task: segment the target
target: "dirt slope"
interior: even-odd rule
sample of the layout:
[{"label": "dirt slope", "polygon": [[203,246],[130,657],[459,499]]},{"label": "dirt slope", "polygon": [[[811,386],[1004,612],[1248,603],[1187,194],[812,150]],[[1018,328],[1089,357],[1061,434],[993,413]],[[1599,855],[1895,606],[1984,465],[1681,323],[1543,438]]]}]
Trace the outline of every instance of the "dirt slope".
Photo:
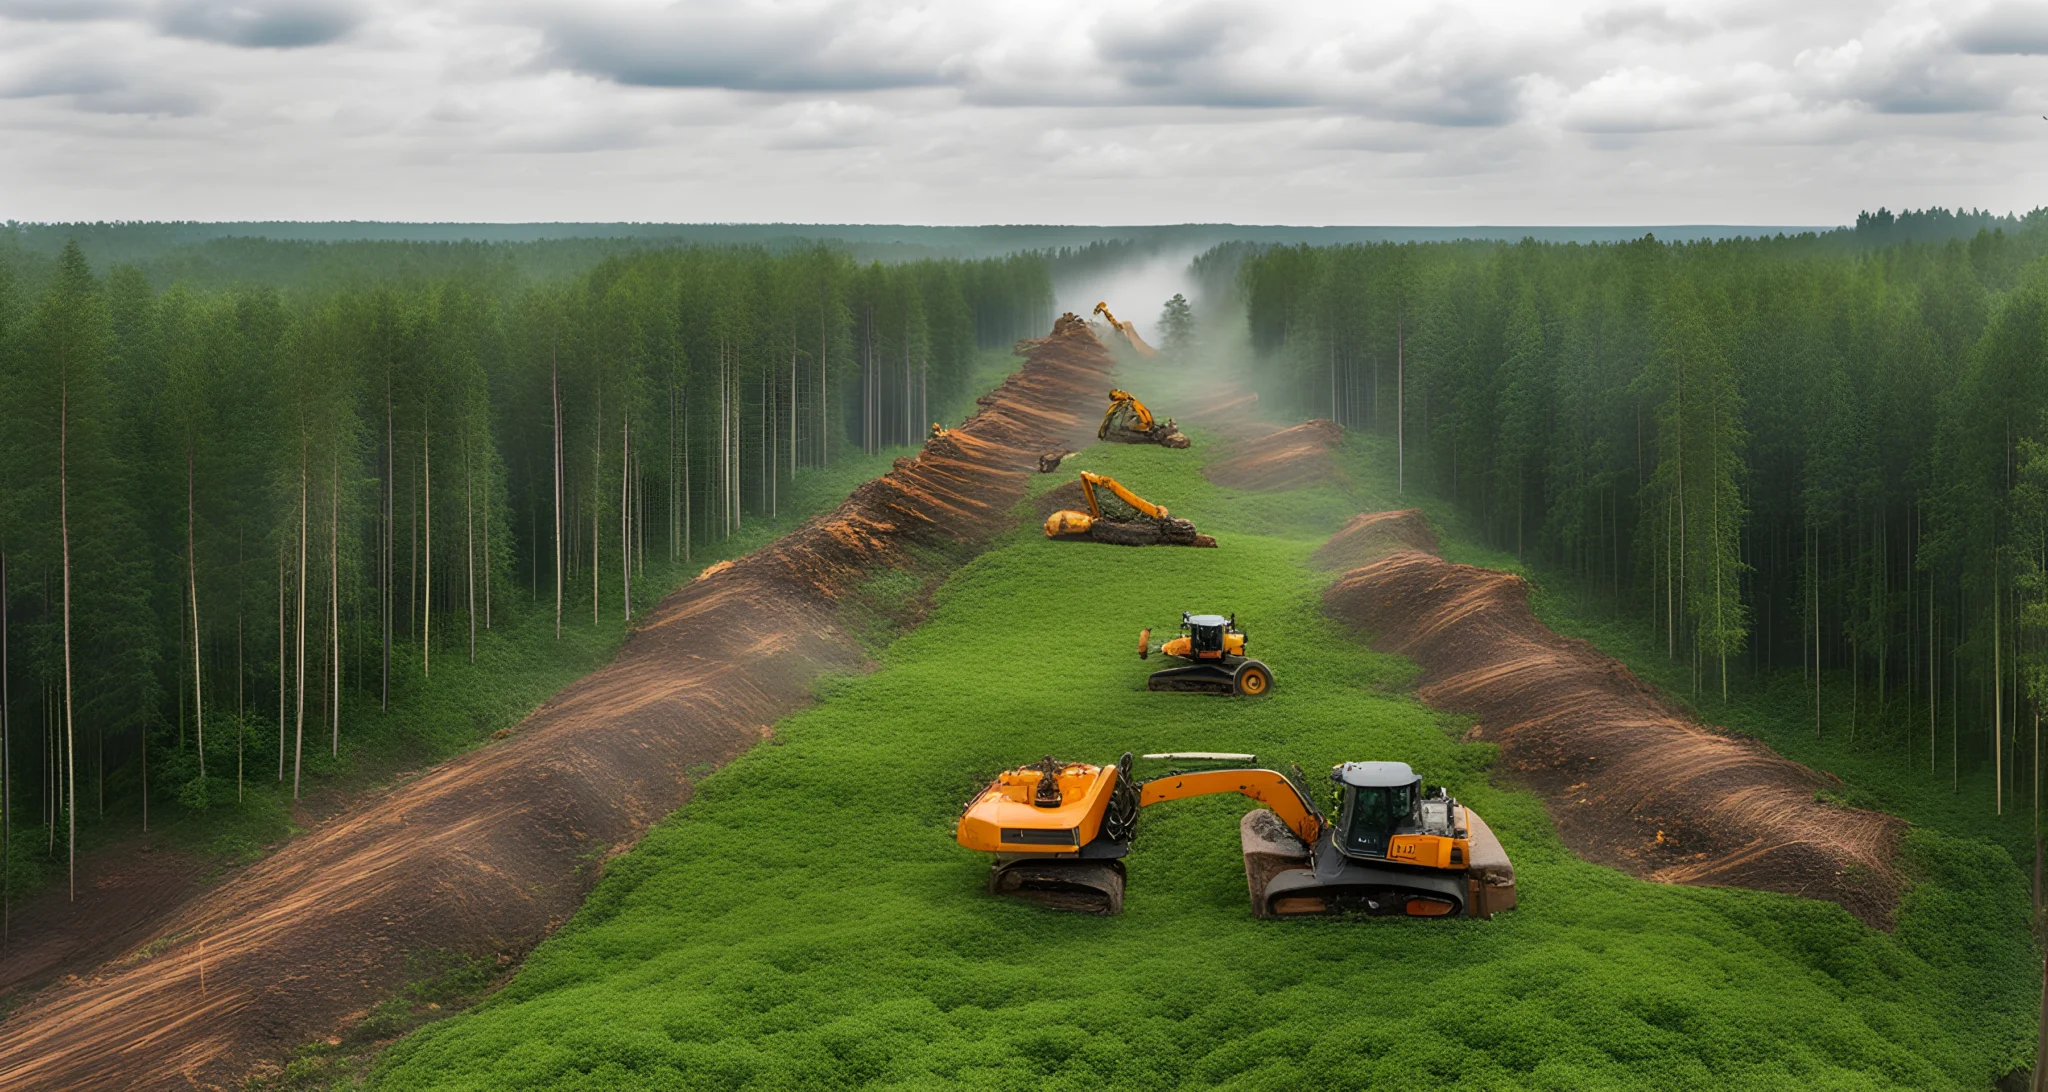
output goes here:
[{"label": "dirt slope", "polygon": [[1202,472],[1211,483],[1231,488],[1262,491],[1285,491],[1336,478],[1339,474],[1332,451],[1342,438],[1342,429],[1331,420],[1315,419],[1293,427],[1231,441],[1220,457],[1203,463]]},{"label": "dirt slope", "polygon": [[[1478,717],[1471,737],[1499,743],[1504,769],[1542,795],[1564,841],[1581,856],[1653,881],[1745,887],[1833,900],[1872,926],[1887,928],[1902,882],[1893,860],[1903,822],[1888,815],[1816,802],[1816,793],[1836,782],[1755,742],[1722,735],[1703,725],[1586,642],[1556,635],[1530,613],[1527,583],[1513,574],[1449,563],[1424,548],[1391,551],[1347,573],[1325,593],[1326,612],[1371,634],[1375,647],[1409,656],[1424,668],[1417,695],[1433,706]],[[1331,543],[1408,523],[1400,513],[1357,519]]]},{"label": "dirt slope", "polygon": [[907,568],[932,580],[1006,526],[1041,450],[1088,441],[1111,360],[1085,325],[1066,316],[971,420],[851,495],[838,509],[733,564],[715,567],[652,611],[612,663],[561,692],[509,737],[359,805],[179,910],[136,955],[31,1000],[0,1026],[0,1089],[225,1087],[308,1039],[337,1034],[412,977],[407,956],[430,951],[504,958],[521,956],[581,904],[602,859],[689,798],[693,770],[726,761],[762,738],[766,725],[808,703],[812,679],[861,664],[862,650],[842,627],[844,605],[872,575]]}]

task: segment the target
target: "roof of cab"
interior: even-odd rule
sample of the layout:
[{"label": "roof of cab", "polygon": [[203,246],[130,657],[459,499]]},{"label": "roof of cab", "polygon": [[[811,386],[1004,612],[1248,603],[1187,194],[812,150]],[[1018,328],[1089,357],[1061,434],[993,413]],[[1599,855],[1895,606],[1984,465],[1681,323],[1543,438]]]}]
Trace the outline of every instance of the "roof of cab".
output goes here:
[{"label": "roof of cab", "polygon": [[1187,620],[1190,625],[1210,627],[1215,626],[1223,626],[1227,624],[1227,620],[1224,616],[1209,614],[1200,614],[1198,615],[1189,615]]},{"label": "roof of cab", "polygon": [[1404,762],[1382,761],[1342,763],[1333,770],[1331,779],[1347,786],[1366,788],[1380,788],[1402,786],[1414,783],[1417,779],[1410,766]]}]

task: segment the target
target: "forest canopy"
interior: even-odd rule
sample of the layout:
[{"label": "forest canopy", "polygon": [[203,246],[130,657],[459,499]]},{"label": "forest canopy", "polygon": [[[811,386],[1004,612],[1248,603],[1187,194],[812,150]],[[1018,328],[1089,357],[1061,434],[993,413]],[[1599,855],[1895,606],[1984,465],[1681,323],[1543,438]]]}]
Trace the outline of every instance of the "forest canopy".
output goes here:
[{"label": "forest canopy", "polygon": [[[1868,732],[1946,782],[1980,765],[1992,772],[1991,810],[2034,801],[2035,710],[2048,691],[2048,277],[2048,211],[2019,217],[1882,211],[1859,218],[1856,248],[1827,237],[1578,245],[1477,243],[1218,249],[1195,263],[1205,283],[1237,291],[1248,312],[1250,340],[1269,387],[1296,410],[1395,438],[1406,481],[1449,499],[1489,541],[1656,629],[1668,657],[1691,665],[1696,695],[1791,670],[1812,679],[1814,731]],[[1822,674],[1849,676],[1850,708],[1822,708]]]},{"label": "forest canopy", "polygon": [[[863,264],[831,247],[634,247],[561,274],[555,256],[499,246],[385,242],[327,251],[310,264],[294,245],[239,240],[249,263],[213,263],[195,285],[173,263],[95,269],[75,242],[51,254],[0,245],[0,532],[12,820],[64,831],[104,814],[109,793],[132,810],[172,796],[194,807],[237,796],[240,762],[299,791],[303,756],[342,746],[344,695],[388,702],[395,673],[423,681],[442,657],[474,657],[477,635],[509,612],[554,611],[556,620],[628,617],[653,597],[633,586],[651,556],[675,562],[777,510],[793,475],[858,453],[923,442],[933,408],[966,398],[978,356],[1046,329],[1053,300],[1043,257]],[[272,731],[208,732],[227,713],[271,722]],[[303,276],[271,278],[278,257]]]}]

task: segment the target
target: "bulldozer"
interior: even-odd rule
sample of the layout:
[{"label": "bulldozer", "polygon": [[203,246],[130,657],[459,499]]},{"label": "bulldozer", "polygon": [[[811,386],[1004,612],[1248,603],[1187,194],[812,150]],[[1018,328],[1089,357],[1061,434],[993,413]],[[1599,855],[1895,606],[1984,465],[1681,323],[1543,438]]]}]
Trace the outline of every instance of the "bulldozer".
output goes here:
[{"label": "bulldozer", "polygon": [[1148,659],[1154,652],[1184,661],[1182,666],[1161,669],[1148,676],[1147,689],[1153,691],[1188,692],[1257,697],[1267,694],[1272,686],[1272,673],[1262,662],[1246,657],[1247,635],[1237,627],[1234,616],[1182,613],[1181,635],[1152,646],[1150,627],[1139,631],[1138,653],[1141,660]]},{"label": "bulldozer", "polygon": [[1143,340],[1131,323],[1118,320],[1103,301],[1095,306],[1093,313],[1105,319],[1108,324],[1120,334],[1125,341],[1141,357],[1149,358],[1157,356],[1156,350]]},{"label": "bulldozer", "polygon": [[[1168,509],[1145,500],[1110,477],[1081,470],[1078,483],[1089,511],[1062,509],[1049,514],[1043,526],[1047,538],[1078,538],[1118,545],[1174,545],[1215,547],[1215,539],[1198,533],[1191,521],[1170,516]],[[1107,490],[1133,513],[1128,516],[1106,514],[1098,490]]]},{"label": "bulldozer", "polygon": [[1039,763],[1005,771],[964,807],[955,840],[967,849],[994,854],[988,890],[1059,909],[1109,915],[1121,913],[1125,890],[1125,865],[1143,807],[1203,795],[1237,793],[1266,806],[1246,812],[1239,825],[1250,909],[1259,918],[1329,915],[1489,918],[1516,905],[1513,868],[1498,840],[1479,815],[1440,788],[1428,789],[1406,763],[1389,761],[1345,762],[1331,769],[1330,813],[1317,808],[1298,765],[1288,773],[1258,767],[1255,754],[1178,752],[1143,755],[1147,764],[1165,764],[1164,771],[1140,779],[1128,752],[1113,764],[1060,763],[1048,755]]},{"label": "bulldozer", "polygon": [[1113,389],[1108,392],[1109,406],[1098,429],[1098,440],[1122,443],[1150,443],[1173,449],[1184,449],[1190,446],[1190,440],[1177,429],[1172,418],[1159,423],[1148,408],[1132,394],[1121,389]]}]

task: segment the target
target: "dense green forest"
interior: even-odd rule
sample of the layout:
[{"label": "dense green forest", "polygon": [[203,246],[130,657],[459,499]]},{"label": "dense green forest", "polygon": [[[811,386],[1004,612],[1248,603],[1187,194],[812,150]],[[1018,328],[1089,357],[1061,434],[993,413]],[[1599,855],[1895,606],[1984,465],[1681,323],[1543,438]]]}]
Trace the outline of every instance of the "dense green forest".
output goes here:
[{"label": "dense green forest", "polygon": [[[540,611],[560,628],[626,617],[667,589],[642,583],[650,562],[677,562],[778,512],[795,473],[923,439],[932,406],[959,403],[981,351],[1047,328],[1052,291],[1041,257],[864,265],[832,247],[634,249],[563,276],[507,247],[381,243],[284,289],[255,272],[237,283],[195,287],[164,266],[93,268],[77,244],[51,254],[0,244],[0,592],[7,824],[62,860],[80,824],[233,801],[255,777],[301,789],[308,755],[341,750],[353,710],[375,711],[430,680],[449,658],[474,659],[479,633]],[[289,245],[239,241],[253,253]]]},{"label": "dense green forest", "polygon": [[[1690,666],[1693,694],[1706,703],[1776,672],[1803,672],[1812,685],[1812,731],[1849,734],[1954,787],[1972,770],[1988,770],[1986,812],[2038,809],[2039,704],[2048,694],[2048,286],[2048,209],[2020,217],[1880,211],[1835,235],[1672,243],[1650,238],[1600,245],[1458,243],[1218,250],[1196,263],[1200,280],[1240,292],[1268,389],[1300,411],[1395,437],[1403,481],[1452,500],[1490,542],[1573,582],[1574,594],[1654,624],[1669,658]],[[1821,678],[1847,675],[1846,702],[1822,694]]]}]

